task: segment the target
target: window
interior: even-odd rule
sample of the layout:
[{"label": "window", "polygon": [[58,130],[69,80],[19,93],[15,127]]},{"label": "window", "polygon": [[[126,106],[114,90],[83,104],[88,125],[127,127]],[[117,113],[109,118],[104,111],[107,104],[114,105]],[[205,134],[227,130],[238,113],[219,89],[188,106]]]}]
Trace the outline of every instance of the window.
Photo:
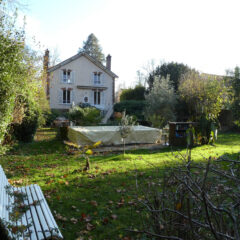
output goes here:
[{"label": "window", "polygon": [[97,84],[95,85],[100,84],[101,84],[101,72],[94,72],[94,84]]},{"label": "window", "polygon": [[100,105],[101,103],[101,96],[99,91],[94,91],[94,105]]},{"label": "window", "polygon": [[88,97],[86,95],[84,98],[84,103],[88,103]]},{"label": "window", "polygon": [[62,97],[63,100],[63,104],[70,104],[71,102],[71,89],[64,89],[62,90],[63,92],[63,96],[62,94],[63,98]]},{"label": "window", "polygon": [[63,72],[63,82],[66,83],[71,83],[71,70],[68,70],[64,69]]}]

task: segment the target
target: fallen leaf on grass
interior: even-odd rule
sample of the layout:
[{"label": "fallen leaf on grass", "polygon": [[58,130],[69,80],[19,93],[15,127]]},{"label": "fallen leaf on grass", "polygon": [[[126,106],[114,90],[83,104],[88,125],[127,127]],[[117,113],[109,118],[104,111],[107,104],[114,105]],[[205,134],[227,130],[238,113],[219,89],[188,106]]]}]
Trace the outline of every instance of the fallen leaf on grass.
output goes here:
[{"label": "fallen leaf on grass", "polygon": [[106,224],[104,225],[108,224],[109,220],[107,217],[102,220],[103,224]]},{"label": "fallen leaf on grass", "polygon": [[64,174],[66,175],[61,176],[62,179],[67,177],[68,175],[69,174]]},{"label": "fallen leaf on grass", "polygon": [[87,216],[85,213],[81,213],[81,219],[84,220]]},{"label": "fallen leaf on grass", "polygon": [[96,207],[98,206],[98,203],[95,201],[93,200],[89,203],[92,205]]},{"label": "fallen leaf on grass", "polygon": [[58,214],[55,215],[55,216],[57,219],[65,222],[69,220],[67,218],[62,216],[58,213]]},{"label": "fallen leaf on grass", "polygon": [[48,176],[52,177],[53,179],[55,176],[55,174],[46,172],[45,175]]},{"label": "fallen leaf on grass", "polygon": [[124,189],[117,189],[116,191],[119,193],[123,193],[127,191]]},{"label": "fallen leaf on grass", "polygon": [[84,240],[84,238],[80,236],[77,238],[75,239],[77,240]]},{"label": "fallen leaf on grass", "polygon": [[74,224],[75,224],[79,221],[77,219],[73,218],[71,218],[70,221]]},{"label": "fallen leaf on grass", "polygon": [[111,217],[113,220],[117,219],[117,215],[113,214],[112,213]]},{"label": "fallen leaf on grass", "polygon": [[90,231],[93,229],[94,229],[94,227],[91,223],[87,223],[86,228],[89,232]]},{"label": "fallen leaf on grass", "polygon": [[50,184],[54,182],[54,180],[52,179],[48,179],[45,183],[49,185]]},{"label": "fallen leaf on grass", "polygon": [[23,179],[15,180],[10,180],[9,178],[8,182],[13,185],[19,185],[23,184],[24,179],[23,181]]},{"label": "fallen leaf on grass", "polygon": [[89,174],[88,178],[92,179],[96,178],[96,175],[92,174]]},{"label": "fallen leaf on grass", "polygon": [[85,219],[85,222],[90,222],[91,220],[91,216],[89,215],[87,215]]},{"label": "fallen leaf on grass", "polygon": [[137,204],[133,201],[129,201],[128,203],[131,207],[131,205],[135,205]]},{"label": "fallen leaf on grass", "polygon": [[131,237],[127,236],[122,239],[123,240],[131,240]]},{"label": "fallen leaf on grass", "polygon": [[119,208],[123,206],[125,201],[124,198],[120,198],[122,199],[117,203],[117,205]]},{"label": "fallen leaf on grass", "polygon": [[178,204],[177,202],[176,209],[179,210],[180,210],[182,206],[181,202],[179,202]]}]

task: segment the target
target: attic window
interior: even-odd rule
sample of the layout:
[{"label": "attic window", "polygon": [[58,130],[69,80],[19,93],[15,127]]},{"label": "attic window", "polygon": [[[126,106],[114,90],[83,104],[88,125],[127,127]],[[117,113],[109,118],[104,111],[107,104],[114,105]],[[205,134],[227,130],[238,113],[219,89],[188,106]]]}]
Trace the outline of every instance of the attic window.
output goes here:
[{"label": "attic window", "polygon": [[94,72],[94,84],[96,85],[101,84],[101,74],[103,73],[99,72]]},{"label": "attic window", "polygon": [[63,72],[63,83],[71,83],[71,70],[64,69]]}]

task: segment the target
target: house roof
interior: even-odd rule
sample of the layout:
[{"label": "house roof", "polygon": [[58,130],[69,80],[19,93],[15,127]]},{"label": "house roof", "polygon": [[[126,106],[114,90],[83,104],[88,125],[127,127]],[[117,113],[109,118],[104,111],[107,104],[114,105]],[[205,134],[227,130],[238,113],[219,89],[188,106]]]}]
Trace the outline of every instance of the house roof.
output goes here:
[{"label": "house roof", "polygon": [[69,58],[54,66],[49,68],[48,71],[49,73],[54,71],[59,68],[77,59],[83,56],[85,57],[94,64],[107,73],[112,77],[117,78],[119,77],[114,73],[106,68],[106,66],[105,66],[101,63],[86,53],[85,52],[81,52]]}]

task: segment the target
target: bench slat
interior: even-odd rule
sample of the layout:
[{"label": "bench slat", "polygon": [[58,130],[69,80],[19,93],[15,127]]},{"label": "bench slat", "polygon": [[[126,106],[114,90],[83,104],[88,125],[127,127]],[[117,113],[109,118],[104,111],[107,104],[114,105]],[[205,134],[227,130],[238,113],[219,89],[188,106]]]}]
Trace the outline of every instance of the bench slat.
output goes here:
[{"label": "bench slat", "polygon": [[[9,211],[7,209],[8,206],[12,204],[9,204],[9,198],[10,198],[7,194],[5,186],[9,184],[4,172],[3,171],[2,167],[0,165],[0,218],[3,220],[8,222],[9,220]],[[12,237],[12,234],[9,230],[8,232],[10,237]]]},{"label": "bench slat", "polygon": [[3,178],[3,174],[4,176],[2,169],[0,165],[0,217],[3,218],[3,207],[4,209],[3,204],[4,191]]},{"label": "bench slat", "polygon": [[44,236],[42,232],[41,225],[39,221],[37,213],[34,204],[33,206],[34,202],[30,191],[30,186],[26,186],[26,190],[28,199],[29,201],[31,213],[32,214],[33,224],[36,230],[36,234],[38,239],[40,240],[44,239]]},{"label": "bench slat", "polygon": [[[30,224],[29,230],[31,235],[30,234],[30,239],[32,240],[36,240],[37,238],[35,229],[33,225],[33,221],[31,211],[30,209],[26,211],[26,215],[28,224]],[[23,193],[27,195],[27,193],[25,187],[22,187],[21,189]],[[25,204],[29,206],[29,201],[27,197],[26,198],[24,201]]]},{"label": "bench slat", "polygon": [[2,205],[3,203],[2,207],[3,209],[2,216],[5,221],[9,222],[9,212],[7,208],[8,208],[9,202],[9,198],[6,192],[6,186],[8,186],[8,183],[6,178],[3,178],[3,196]]},{"label": "bench slat", "polygon": [[[20,219],[18,219],[16,223],[16,224],[19,228],[22,224],[22,218]],[[14,189],[14,191],[21,193],[20,188],[16,187],[12,188]],[[24,237],[22,233],[21,236],[18,237],[18,240],[24,240]],[[11,204],[13,207],[14,202]]]},{"label": "bench slat", "polygon": [[[30,212],[28,211],[24,213],[22,217],[22,224],[26,226],[30,224],[30,222],[28,220],[27,216],[27,212]],[[25,230],[24,237],[25,239],[29,239],[32,240],[30,231],[34,229],[31,229],[31,227],[27,227],[26,232]],[[25,198],[24,201],[24,205],[28,205],[28,202]],[[23,188],[20,188],[21,193],[25,195],[24,190],[23,192]]]},{"label": "bench slat", "polygon": [[44,201],[43,199],[39,199],[36,194],[34,187],[34,185],[32,185],[31,184],[30,189],[32,195],[33,201],[35,201],[37,204],[35,206],[36,211],[38,215],[39,221],[40,221],[43,234],[45,237],[46,238],[50,236],[51,236],[49,227],[45,219],[44,215],[42,211],[41,204],[42,201]]},{"label": "bench slat", "polygon": [[[11,222],[10,219],[10,214],[12,211],[13,210],[14,198],[13,196],[8,195],[8,212],[7,210],[8,217],[8,221]],[[10,236],[13,237],[14,235],[10,230],[8,231]],[[14,190],[12,186],[9,190],[12,194]],[[7,194],[6,192],[6,188],[5,191],[6,195]],[[16,223],[15,224],[16,226]]]},{"label": "bench slat", "polygon": [[58,227],[54,218],[47,203],[46,199],[45,199],[42,191],[39,185],[34,185],[34,186],[38,199],[43,199],[43,201],[41,201],[41,206],[43,210],[44,215],[50,229],[51,231],[52,229],[52,236],[54,236],[60,239],[63,239],[63,237],[61,233],[58,229]]},{"label": "bench slat", "polygon": [[[17,191],[26,195],[26,199],[24,199],[24,204],[30,207],[29,208],[16,223],[12,223],[13,225],[22,226],[28,226],[26,230],[17,240],[45,240],[54,238],[55,239],[64,239],[57,225],[49,207],[41,189],[37,184],[33,185],[22,187],[11,187],[10,191]],[[11,222],[10,219],[10,213],[12,212],[16,198],[12,196],[6,192],[6,186],[11,186],[8,182],[8,180],[0,164],[0,220],[2,219],[7,222]],[[9,232],[9,236],[12,238],[14,237],[13,230],[5,228]]]}]

